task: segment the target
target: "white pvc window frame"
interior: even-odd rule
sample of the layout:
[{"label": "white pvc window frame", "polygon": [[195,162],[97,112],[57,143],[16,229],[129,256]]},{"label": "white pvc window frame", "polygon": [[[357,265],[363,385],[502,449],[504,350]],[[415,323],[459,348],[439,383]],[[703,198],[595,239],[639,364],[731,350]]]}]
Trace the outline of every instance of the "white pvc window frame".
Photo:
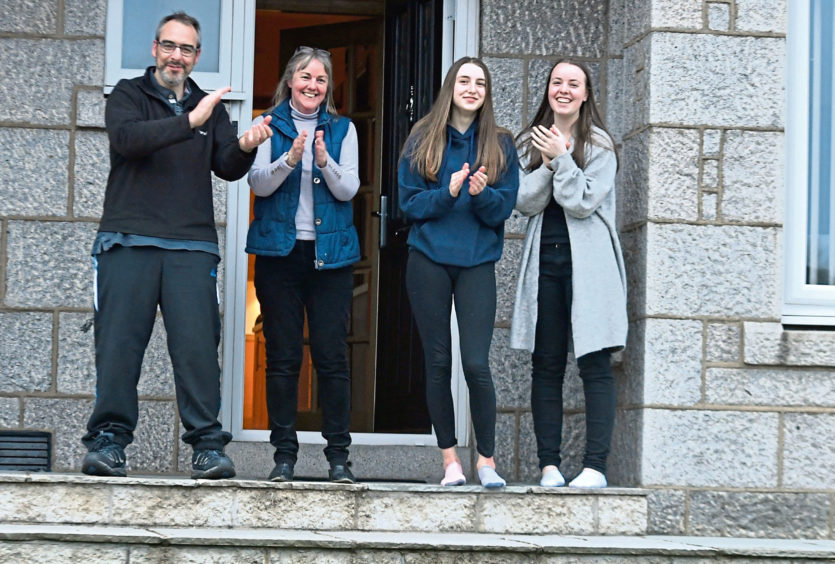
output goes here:
[{"label": "white pvc window frame", "polygon": [[[251,79],[248,84],[244,80],[244,70],[241,65],[235,65],[232,61],[242,61],[244,54],[245,42],[252,42],[251,36],[245,41],[244,28],[244,17],[249,0],[222,0],[221,5],[220,37],[218,46],[210,46],[219,50],[218,72],[202,72],[195,70],[190,76],[202,90],[210,91],[229,86],[233,90],[224,96],[224,100],[243,100],[247,89],[251,89]],[[144,74],[145,68],[130,68],[122,66],[123,27],[128,24],[124,20],[124,0],[108,0],[107,9],[105,44],[105,94],[109,93],[119,80],[125,78],[129,79]],[[155,29],[151,29],[148,34],[147,41],[149,65],[154,63],[150,55]],[[172,0],[171,7],[172,12],[178,8],[177,3]]]},{"label": "white pvc window frame", "polygon": [[[221,419],[223,427],[231,431],[236,442],[268,442],[270,433],[266,430],[243,429],[243,397],[245,354],[247,266],[247,255],[243,252],[249,221],[249,188],[245,180],[229,183],[225,256],[226,278],[224,293],[223,370]],[[479,0],[444,0],[441,79],[454,61],[462,56],[478,56]],[[247,38],[233,66],[242,70],[242,79],[246,86],[240,103],[232,106],[231,119],[237,120],[241,132],[247,129],[252,111],[255,22],[255,0],[234,0],[243,4],[242,13],[237,19],[241,21],[243,37]],[[453,365],[452,384],[456,418],[456,434],[460,446],[468,446],[470,424],[468,395],[460,359],[457,324],[453,313],[451,321],[452,331]],[[437,444],[434,434],[358,433],[351,432],[352,445],[388,445],[433,446]],[[298,442],[305,444],[325,444],[319,431],[299,431]]]},{"label": "white pvc window frame", "polygon": [[807,236],[809,224],[808,210],[810,193],[810,161],[812,153],[810,146],[810,91],[811,21],[811,0],[799,0],[788,3],[786,94],[786,159],[784,245],[785,250],[782,323],[788,325],[806,325],[835,326],[835,286],[807,284],[806,279],[806,267],[809,245]]}]

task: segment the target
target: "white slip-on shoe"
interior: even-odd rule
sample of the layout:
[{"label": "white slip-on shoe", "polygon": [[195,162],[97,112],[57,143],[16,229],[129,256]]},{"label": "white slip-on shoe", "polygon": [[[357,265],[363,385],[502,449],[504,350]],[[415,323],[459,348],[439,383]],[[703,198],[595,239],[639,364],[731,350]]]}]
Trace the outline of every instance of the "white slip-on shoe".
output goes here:
[{"label": "white slip-on shoe", "polygon": [[584,468],[580,474],[569,483],[569,487],[578,488],[585,488],[590,489],[607,487],[607,481],[604,474],[596,470],[589,468]]},{"label": "white slip-on shoe", "polygon": [[478,475],[483,487],[488,488],[500,488],[505,486],[506,484],[505,480],[498,475],[494,468],[487,466],[483,466],[478,469]]},{"label": "white slip-on shoe", "polygon": [[466,481],[461,464],[458,462],[451,462],[445,469],[445,475],[441,482],[441,486],[455,486],[464,485]]},{"label": "white slip-on shoe", "polygon": [[547,487],[561,487],[565,485],[565,479],[557,467],[551,467],[543,472],[540,482],[540,486]]}]

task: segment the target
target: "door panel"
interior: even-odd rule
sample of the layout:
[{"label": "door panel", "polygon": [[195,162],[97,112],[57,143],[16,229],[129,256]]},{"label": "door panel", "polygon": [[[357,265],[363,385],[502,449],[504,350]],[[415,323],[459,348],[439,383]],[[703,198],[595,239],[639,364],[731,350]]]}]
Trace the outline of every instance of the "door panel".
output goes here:
[{"label": "door panel", "polygon": [[382,158],[381,214],[384,222],[381,228],[379,303],[378,324],[377,384],[375,407],[375,431],[395,433],[431,433],[425,395],[425,375],[422,348],[405,289],[408,225],[398,207],[397,166],[400,151],[413,124],[429,110],[440,85],[439,71],[441,56],[442,0],[419,0],[407,2],[389,2],[387,6],[384,113],[384,150]]}]

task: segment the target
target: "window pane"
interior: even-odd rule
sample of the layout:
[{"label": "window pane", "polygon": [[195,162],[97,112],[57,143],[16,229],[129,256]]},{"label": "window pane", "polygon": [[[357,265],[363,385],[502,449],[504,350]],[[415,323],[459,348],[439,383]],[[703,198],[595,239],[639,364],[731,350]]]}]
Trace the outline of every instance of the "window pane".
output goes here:
[{"label": "window pane", "polygon": [[124,10],[122,36],[122,68],[144,68],[155,63],[151,54],[151,49],[157,24],[165,16],[175,11],[181,10],[196,18],[200,22],[202,47],[200,58],[193,71],[200,72],[219,72],[220,29],[221,13],[221,0],[124,0]]},{"label": "window pane", "polygon": [[833,220],[835,216],[834,202],[832,198],[833,186],[832,161],[834,156],[832,139],[835,122],[833,115],[833,28],[835,24],[835,9],[831,0],[812,0],[811,10],[810,51],[810,103],[809,142],[810,152],[809,175],[808,222],[807,283],[817,285],[835,285],[835,247],[833,243]]}]

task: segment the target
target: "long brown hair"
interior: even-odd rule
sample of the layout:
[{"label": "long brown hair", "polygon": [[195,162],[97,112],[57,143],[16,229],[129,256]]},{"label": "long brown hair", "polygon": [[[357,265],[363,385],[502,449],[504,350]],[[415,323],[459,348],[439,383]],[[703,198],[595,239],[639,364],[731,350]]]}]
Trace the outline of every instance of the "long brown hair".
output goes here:
[{"label": "long brown hair", "polygon": [[471,164],[471,169],[475,171],[476,166],[485,166],[489,182],[494,182],[507,167],[505,153],[499,140],[500,133],[513,137],[510,132],[496,124],[492,98],[492,82],[489,71],[482,60],[472,57],[463,57],[454,63],[447,73],[436,99],[427,115],[422,118],[415,124],[405,145],[401,155],[409,160],[413,169],[417,170],[421,176],[431,181],[437,181],[439,172],[447,142],[446,128],[451,115],[454,85],[459,71],[464,64],[474,64],[483,70],[485,77],[485,95],[484,102],[476,117],[478,132],[477,163]]},{"label": "long brown hair", "polygon": [[[521,159],[526,159],[528,163],[524,170],[531,171],[540,167],[542,163],[542,154],[531,145],[530,131],[539,124],[549,129],[554,123],[554,114],[549,102],[549,86],[552,74],[557,65],[565,63],[578,67],[584,72],[586,82],[585,86],[588,97],[581,105],[577,122],[574,127],[574,146],[571,153],[574,160],[578,167],[582,169],[585,164],[585,144],[589,143],[608,148],[615,152],[616,162],[618,158],[612,137],[605,126],[594,99],[594,89],[592,83],[590,70],[586,64],[569,57],[558,59],[547,75],[542,101],[531,123],[518,134],[516,141]],[[604,141],[592,135],[592,126],[596,126],[607,134],[608,140]]]}]

